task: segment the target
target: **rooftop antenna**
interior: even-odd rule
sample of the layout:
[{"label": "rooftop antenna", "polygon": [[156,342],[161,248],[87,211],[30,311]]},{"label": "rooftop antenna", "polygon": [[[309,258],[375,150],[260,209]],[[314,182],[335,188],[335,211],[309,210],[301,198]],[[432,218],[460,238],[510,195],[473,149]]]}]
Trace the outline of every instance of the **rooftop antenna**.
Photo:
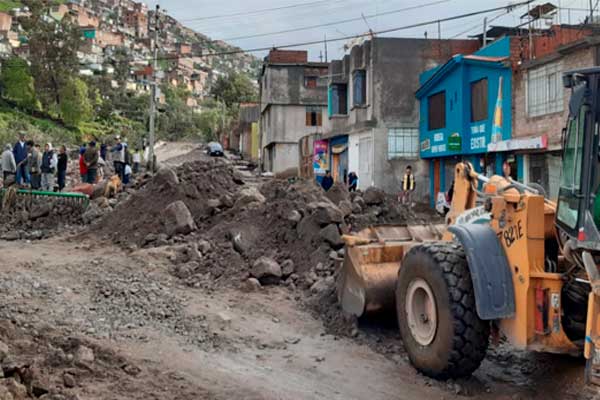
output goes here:
[{"label": "rooftop antenna", "polygon": [[364,13],[361,13],[363,20],[367,26],[369,30],[369,36],[372,37],[374,36],[374,32],[368,22],[366,17],[365,17]]}]

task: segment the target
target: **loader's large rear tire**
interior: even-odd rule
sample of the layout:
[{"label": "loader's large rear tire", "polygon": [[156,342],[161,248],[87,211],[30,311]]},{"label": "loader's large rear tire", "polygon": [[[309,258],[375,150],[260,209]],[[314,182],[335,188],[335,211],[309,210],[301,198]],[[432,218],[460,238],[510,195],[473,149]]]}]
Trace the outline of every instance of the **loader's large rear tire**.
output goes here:
[{"label": "loader's large rear tire", "polygon": [[413,365],[424,374],[434,378],[443,379],[467,376],[477,369],[485,356],[488,344],[490,327],[488,322],[481,320],[476,313],[475,298],[471,277],[463,248],[459,244],[434,242],[420,245],[412,248],[402,262],[396,289],[396,302],[399,327],[405,348]]}]

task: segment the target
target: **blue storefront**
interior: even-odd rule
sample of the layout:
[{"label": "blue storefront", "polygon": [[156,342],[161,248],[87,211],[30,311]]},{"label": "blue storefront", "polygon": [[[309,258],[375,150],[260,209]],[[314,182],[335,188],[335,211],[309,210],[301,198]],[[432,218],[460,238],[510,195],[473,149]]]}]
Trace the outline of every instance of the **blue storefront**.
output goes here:
[{"label": "blue storefront", "polygon": [[470,161],[476,170],[487,175],[502,174],[502,165],[507,159],[506,153],[488,153],[488,145],[511,139],[512,125],[511,111],[512,103],[512,73],[508,58],[510,52],[509,39],[505,37],[472,55],[456,55],[445,64],[425,72],[421,76],[421,86],[416,95],[420,102],[420,157],[430,162],[430,199],[433,207],[438,193],[447,191],[454,177],[453,172],[455,164],[462,160]]}]

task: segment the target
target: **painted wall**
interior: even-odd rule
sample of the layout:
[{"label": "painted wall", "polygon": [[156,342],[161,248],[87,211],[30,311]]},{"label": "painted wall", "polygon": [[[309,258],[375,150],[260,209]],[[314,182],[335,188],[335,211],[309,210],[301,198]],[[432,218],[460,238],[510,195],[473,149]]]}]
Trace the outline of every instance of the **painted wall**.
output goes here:
[{"label": "painted wall", "polygon": [[[502,77],[502,107],[503,115],[502,136],[503,140],[510,139],[512,131],[512,92],[511,69],[498,63],[483,62],[465,59],[461,56],[456,56],[449,66],[450,70],[438,81],[424,92],[419,94],[421,100],[420,104],[421,116],[419,123],[421,151],[421,158],[446,157],[444,156],[479,154],[487,152],[487,146],[491,141],[494,114],[499,90],[500,77]],[[488,78],[488,108],[487,119],[476,122],[471,122],[471,83],[485,78]],[[446,128],[435,130],[429,130],[428,123],[428,97],[445,90],[446,112]],[[449,150],[449,137],[457,135],[461,138],[461,150]]]},{"label": "painted wall", "polygon": [[326,117],[326,106],[321,106],[323,126],[306,126],[306,106],[300,105],[274,105],[268,107],[261,115],[261,125],[263,137],[263,148],[273,143],[283,142],[288,143],[296,143],[304,136],[317,133],[320,134],[326,130],[328,126],[328,120]]},{"label": "painted wall", "polygon": [[[528,69],[523,69],[516,72],[514,76],[514,137],[531,137],[535,136],[548,135],[548,147],[551,149],[559,149],[561,145],[562,130],[566,125],[568,117],[568,105],[570,97],[570,89],[563,89],[563,100],[564,104],[562,112],[548,114],[535,117],[529,117],[527,110],[527,83]],[[557,60],[550,61],[545,63],[540,59],[537,64],[538,66],[545,65],[560,65],[562,72],[575,69],[590,67],[595,65],[595,49],[588,47],[564,56]]]}]

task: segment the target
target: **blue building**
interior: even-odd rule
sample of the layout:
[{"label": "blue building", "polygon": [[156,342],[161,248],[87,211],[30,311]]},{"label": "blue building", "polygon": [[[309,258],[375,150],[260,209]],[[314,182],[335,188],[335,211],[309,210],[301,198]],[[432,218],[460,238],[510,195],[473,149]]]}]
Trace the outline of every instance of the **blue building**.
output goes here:
[{"label": "blue building", "polygon": [[488,175],[502,174],[502,166],[506,158],[506,153],[488,153],[489,145],[510,139],[512,131],[512,71],[509,61],[511,40],[507,37],[499,40],[471,55],[456,55],[444,64],[423,73],[420,77],[421,86],[416,93],[420,106],[419,138],[421,159],[429,161],[430,199],[433,207],[438,193],[447,191],[455,177],[453,171],[456,163],[462,160],[470,161],[478,172],[483,172]]}]

